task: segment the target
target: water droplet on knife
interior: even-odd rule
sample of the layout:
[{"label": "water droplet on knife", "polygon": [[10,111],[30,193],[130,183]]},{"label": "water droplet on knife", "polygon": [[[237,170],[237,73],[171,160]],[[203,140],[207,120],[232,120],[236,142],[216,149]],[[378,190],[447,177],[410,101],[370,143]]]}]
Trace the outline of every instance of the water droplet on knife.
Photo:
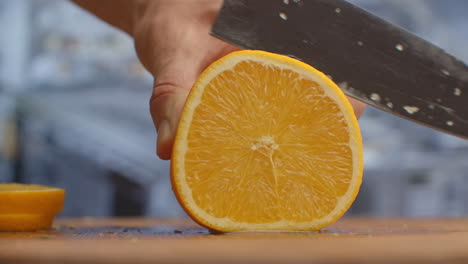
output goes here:
[{"label": "water droplet on knife", "polygon": [[395,47],[396,50],[401,51],[401,52],[405,50],[405,47],[401,44],[397,44]]},{"label": "water droplet on knife", "polygon": [[338,84],[338,85],[342,90],[346,90],[349,89],[350,86],[349,86],[348,82],[345,81]]},{"label": "water droplet on knife", "polygon": [[286,14],[282,12],[280,12],[279,15],[282,19],[286,21],[288,18]]},{"label": "water droplet on knife", "polygon": [[381,101],[381,99],[380,95],[376,93],[372,93],[370,96],[370,98],[372,101],[379,102]]},{"label": "water droplet on knife", "polygon": [[410,114],[414,114],[420,111],[421,110],[417,107],[413,106],[404,106],[403,109]]}]

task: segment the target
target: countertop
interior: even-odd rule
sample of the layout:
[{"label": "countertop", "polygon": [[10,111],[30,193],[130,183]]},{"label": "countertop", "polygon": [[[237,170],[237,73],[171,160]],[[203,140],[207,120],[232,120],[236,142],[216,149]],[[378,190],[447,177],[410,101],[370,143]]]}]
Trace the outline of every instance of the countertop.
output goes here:
[{"label": "countertop", "polygon": [[54,230],[28,233],[0,233],[0,263],[187,263],[226,263],[370,263],[468,263],[468,219],[388,219],[344,218],[333,225],[319,232],[259,233],[242,233],[220,234],[213,233],[188,220],[160,220],[140,218],[112,219],[100,219],[85,218],[81,219],[62,219],[55,222]]}]

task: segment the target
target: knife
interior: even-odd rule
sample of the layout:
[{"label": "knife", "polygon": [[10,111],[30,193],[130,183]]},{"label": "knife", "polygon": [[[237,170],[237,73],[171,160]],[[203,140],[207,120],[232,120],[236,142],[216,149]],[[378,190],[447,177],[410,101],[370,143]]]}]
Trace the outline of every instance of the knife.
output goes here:
[{"label": "knife", "polygon": [[212,28],[212,35],[242,48],[260,50],[286,55],[308,63],[329,76],[338,84],[345,94],[382,110],[449,134],[468,139],[468,67],[463,63],[434,45],[343,0],[224,0],[222,8]]}]

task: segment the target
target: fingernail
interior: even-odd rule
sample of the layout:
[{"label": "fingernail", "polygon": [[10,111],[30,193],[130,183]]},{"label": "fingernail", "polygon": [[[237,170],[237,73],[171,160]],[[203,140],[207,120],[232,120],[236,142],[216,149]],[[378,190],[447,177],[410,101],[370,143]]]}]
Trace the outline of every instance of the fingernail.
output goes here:
[{"label": "fingernail", "polygon": [[161,142],[161,141],[165,142],[170,135],[170,128],[168,120],[163,120],[158,127],[157,131],[158,137],[158,145],[163,142]]},{"label": "fingernail", "polygon": [[170,142],[171,138],[171,130],[170,125],[168,120],[164,120],[159,124],[157,132],[157,151],[159,157],[164,158],[170,153],[165,153],[171,150],[167,147]]}]

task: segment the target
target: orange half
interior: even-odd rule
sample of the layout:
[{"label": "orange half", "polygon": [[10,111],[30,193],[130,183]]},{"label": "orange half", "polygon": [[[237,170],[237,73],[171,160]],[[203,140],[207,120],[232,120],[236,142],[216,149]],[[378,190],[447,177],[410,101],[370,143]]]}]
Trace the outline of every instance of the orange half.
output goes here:
[{"label": "orange half", "polygon": [[362,140],[358,123],[350,103],[340,89],[322,73],[308,65],[289,57],[258,51],[239,51],[226,56],[208,67],[192,88],[181,117],[173,149],[171,176],[174,191],[181,205],[192,218],[203,226],[222,232],[243,231],[298,230],[318,230],[336,221],[345,213],[357,196],[361,184],[363,168]]},{"label": "orange half", "polygon": [[65,195],[65,191],[62,189],[38,185],[12,184],[0,184],[0,231],[31,231],[50,228],[52,224],[55,215],[61,212],[63,207]]}]

